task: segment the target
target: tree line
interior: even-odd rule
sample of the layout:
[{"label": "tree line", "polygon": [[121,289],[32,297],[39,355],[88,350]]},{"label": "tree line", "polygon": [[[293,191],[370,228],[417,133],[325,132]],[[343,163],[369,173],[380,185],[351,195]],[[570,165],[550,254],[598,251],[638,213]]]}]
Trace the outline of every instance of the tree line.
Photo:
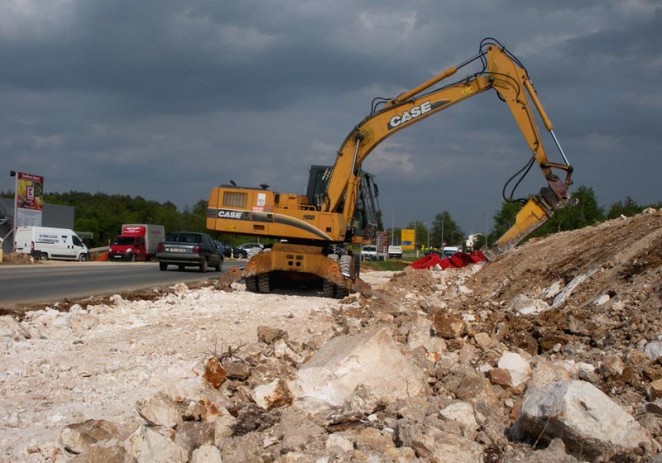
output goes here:
[{"label": "tree line", "polygon": [[[43,201],[47,204],[70,206],[75,208],[75,212],[73,229],[77,232],[91,232],[92,238],[84,240],[89,247],[107,246],[112,239],[121,232],[121,224],[157,224],[164,225],[166,232],[180,230],[207,232],[205,224],[207,207],[207,200],[201,200],[194,204],[191,208],[187,207],[183,211],[179,211],[174,203],[168,201],[161,203],[143,198],[139,196],[133,197],[126,195],[95,193],[73,191],[66,193],[53,193],[45,194]],[[13,192],[1,192],[0,196],[14,198]],[[215,239],[226,238],[217,233],[210,233]]]},{"label": "tree line", "polygon": [[[91,232],[92,238],[86,241],[89,247],[106,246],[121,230],[121,225],[128,223],[148,223],[164,225],[166,231],[183,230],[206,232],[221,241],[235,246],[247,238],[206,230],[207,200],[201,200],[180,212],[170,200],[162,203],[140,197],[71,191],[67,193],[50,193],[45,195],[45,203],[75,207],[74,230],[78,232]],[[638,205],[630,196],[613,204],[606,211],[600,207],[592,188],[580,186],[573,192],[578,204],[557,211],[551,219],[530,236],[537,237],[561,231],[577,229],[621,216],[633,216],[648,207],[661,208],[662,204]],[[410,222],[407,228],[414,229],[418,248],[426,246],[440,248],[444,245],[461,246],[466,238],[466,234],[446,210],[436,214],[430,226],[420,221]],[[522,204],[518,202],[504,202],[499,210],[494,214],[492,227],[487,236],[488,245],[494,243],[511,225]],[[485,243],[485,235],[480,235],[476,247],[482,247]],[[0,197],[14,198],[13,192],[0,192]],[[400,229],[393,230],[398,238]]]}]

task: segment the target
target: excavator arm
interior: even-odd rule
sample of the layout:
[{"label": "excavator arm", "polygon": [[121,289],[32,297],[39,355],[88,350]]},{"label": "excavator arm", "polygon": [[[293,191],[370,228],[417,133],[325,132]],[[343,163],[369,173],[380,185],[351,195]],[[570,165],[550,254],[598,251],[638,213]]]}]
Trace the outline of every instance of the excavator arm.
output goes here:
[{"label": "excavator arm", "polygon": [[[537,164],[548,183],[539,194],[529,199],[518,215],[515,223],[497,242],[490,255],[494,256],[511,248],[551,217],[554,211],[567,205],[570,200],[568,189],[571,183],[572,169],[555,136],[552,124],[541,103],[526,70],[520,62],[495,40],[486,38],[481,44],[479,54],[459,65],[451,67],[416,87],[392,99],[383,101],[381,109],[375,110],[352,130],[339,149],[335,163],[327,185],[327,190],[319,206],[324,211],[341,212],[346,224],[350,221],[353,214],[360,181],[359,173],[363,162],[376,146],[389,136],[417,122],[487,90],[493,89],[508,106],[532,153],[532,161]],[[563,158],[564,163],[554,163],[549,160],[542,141],[535,116],[535,111],[552,136]],[[478,59],[484,64],[482,71],[448,84],[442,84],[459,70]],[[563,181],[555,174],[556,170],[565,173]]]}]

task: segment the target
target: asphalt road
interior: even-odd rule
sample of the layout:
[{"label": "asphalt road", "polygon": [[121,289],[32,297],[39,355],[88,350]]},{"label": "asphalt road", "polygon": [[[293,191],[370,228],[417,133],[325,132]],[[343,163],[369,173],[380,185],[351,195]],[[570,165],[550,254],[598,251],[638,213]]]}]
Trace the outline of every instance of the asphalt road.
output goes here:
[{"label": "asphalt road", "polygon": [[122,291],[167,286],[180,282],[191,282],[218,278],[220,274],[237,265],[242,265],[246,261],[225,259],[221,273],[211,270],[204,274],[200,273],[197,268],[191,267],[179,272],[174,266],[169,266],[168,271],[160,271],[157,262],[120,263],[116,262],[63,262],[49,261],[43,264],[29,265],[0,265],[0,308],[8,308],[23,304],[52,303],[66,299],[79,299],[87,297],[114,294]]}]

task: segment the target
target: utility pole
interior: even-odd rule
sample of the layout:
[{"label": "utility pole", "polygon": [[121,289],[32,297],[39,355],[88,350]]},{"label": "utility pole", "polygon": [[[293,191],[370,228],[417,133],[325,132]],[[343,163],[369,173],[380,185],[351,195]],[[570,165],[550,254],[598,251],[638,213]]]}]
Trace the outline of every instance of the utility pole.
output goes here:
[{"label": "utility pole", "polygon": [[442,252],[445,246],[444,235],[444,218],[442,214],[441,223],[441,248]]}]

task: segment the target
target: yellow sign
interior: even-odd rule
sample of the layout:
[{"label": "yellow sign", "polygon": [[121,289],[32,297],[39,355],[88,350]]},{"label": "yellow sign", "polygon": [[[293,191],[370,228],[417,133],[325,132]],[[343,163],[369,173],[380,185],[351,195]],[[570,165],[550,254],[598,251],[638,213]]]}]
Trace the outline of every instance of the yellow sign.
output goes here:
[{"label": "yellow sign", "polygon": [[415,229],[401,229],[401,245],[403,250],[414,250],[416,245],[415,238]]}]

